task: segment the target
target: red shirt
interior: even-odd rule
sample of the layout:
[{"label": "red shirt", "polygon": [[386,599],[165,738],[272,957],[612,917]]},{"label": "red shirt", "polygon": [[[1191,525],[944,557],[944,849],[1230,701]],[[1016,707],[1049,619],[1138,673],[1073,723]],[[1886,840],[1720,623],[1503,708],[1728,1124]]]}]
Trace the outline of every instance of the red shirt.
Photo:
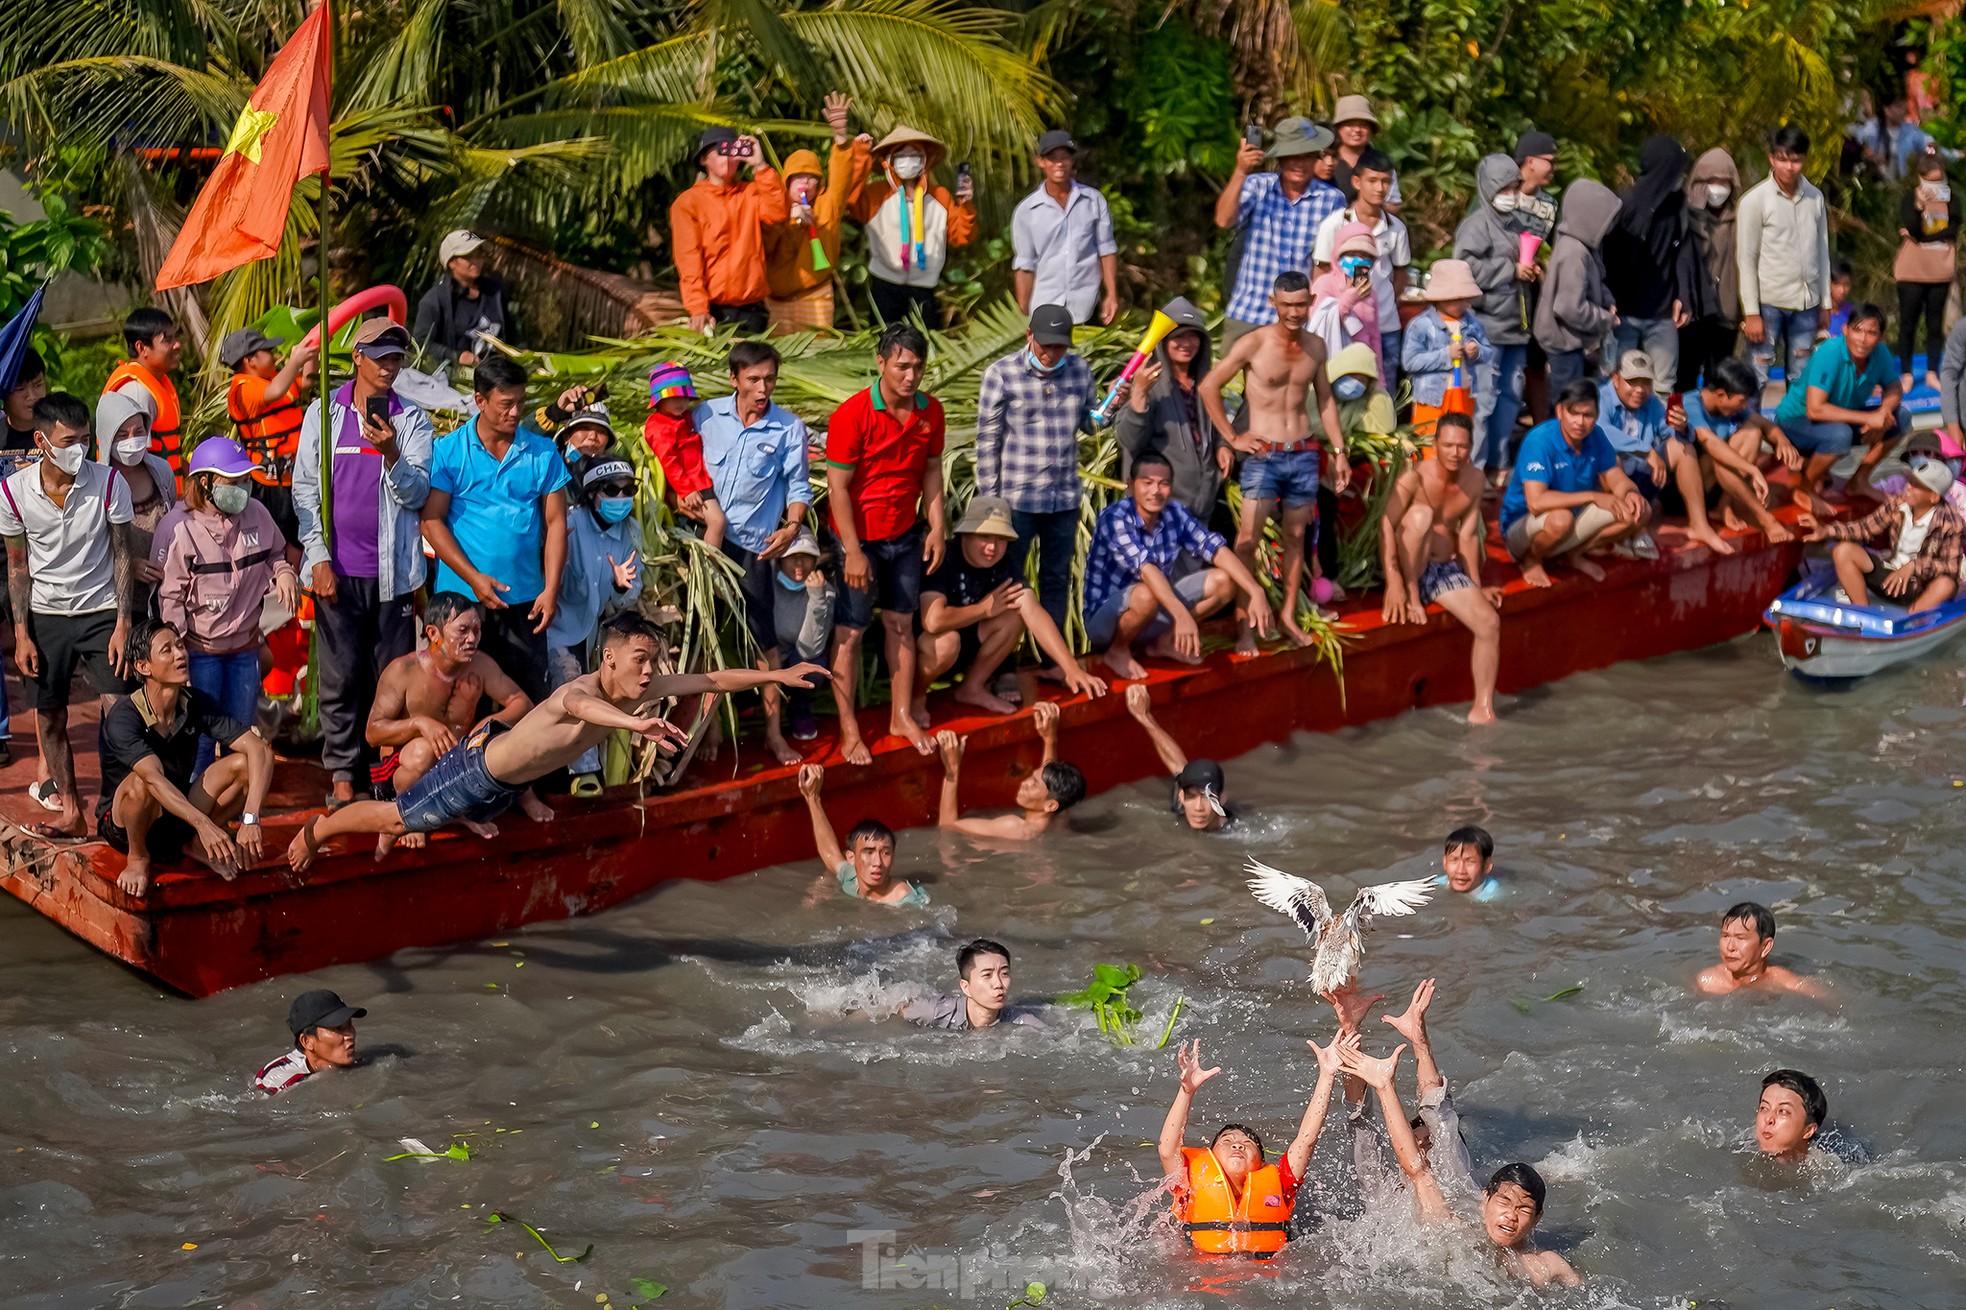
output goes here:
[{"label": "red shirt", "polygon": [[827,426],[826,457],[830,466],[852,472],[848,495],[862,542],[886,541],[901,536],[916,524],[928,459],[944,452],[945,424],[942,406],[934,397],[918,392],[913,410],[899,417],[885,406],[878,383],[850,397],[834,412]]}]

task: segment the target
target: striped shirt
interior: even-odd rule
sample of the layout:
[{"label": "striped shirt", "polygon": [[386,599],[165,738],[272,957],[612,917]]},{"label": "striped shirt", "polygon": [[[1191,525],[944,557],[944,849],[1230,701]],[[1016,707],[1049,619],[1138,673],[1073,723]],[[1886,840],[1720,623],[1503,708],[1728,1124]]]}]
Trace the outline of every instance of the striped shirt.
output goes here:
[{"label": "striped shirt", "polygon": [[1261,173],[1246,177],[1239,201],[1236,225],[1244,232],[1244,244],[1234,292],[1226,314],[1231,319],[1261,326],[1276,321],[1269,300],[1277,274],[1289,270],[1311,273],[1313,248],[1320,223],[1345,205],[1343,192],[1314,178],[1294,202],[1283,193],[1277,173]]},{"label": "striped shirt", "polygon": [[1227,543],[1224,537],[1207,529],[1187,508],[1172,499],[1163,508],[1153,529],[1147,528],[1130,494],[1106,508],[1099,516],[1087,560],[1084,589],[1084,613],[1093,615],[1110,596],[1137,582],[1144,564],[1152,564],[1173,581],[1170,568],[1184,552],[1207,565]]},{"label": "striped shirt", "polygon": [[1089,365],[1078,355],[1067,352],[1054,372],[1043,373],[1031,364],[1026,347],[989,365],[981,379],[975,439],[977,494],[1003,497],[1016,510],[1045,514],[1076,508],[1080,502],[1078,433],[1095,431],[1090,412],[1098,399]]},{"label": "striped shirt", "polygon": [[266,1095],[275,1095],[296,1085],[310,1077],[315,1071],[310,1068],[305,1054],[297,1047],[262,1067],[254,1077],[254,1086]]}]

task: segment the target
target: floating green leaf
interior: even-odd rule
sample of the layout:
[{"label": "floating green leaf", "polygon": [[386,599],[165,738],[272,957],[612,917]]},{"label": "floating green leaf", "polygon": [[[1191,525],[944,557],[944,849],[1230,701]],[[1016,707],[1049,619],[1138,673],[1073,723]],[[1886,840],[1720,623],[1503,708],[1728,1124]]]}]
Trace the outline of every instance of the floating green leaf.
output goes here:
[{"label": "floating green leaf", "polygon": [[644,1301],[658,1299],[668,1291],[666,1285],[642,1278],[636,1277],[630,1279],[631,1290],[636,1298]]},{"label": "floating green leaf", "polygon": [[1585,989],[1583,983],[1557,991],[1543,999],[1547,1001],[1555,1001],[1567,998],[1580,993]]},{"label": "floating green leaf", "polygon": [[468,1147],[463,1142],[456,1142],[443,1152],[431,1152],[409,1151],[386,1157],[384,1163],[408,1158],[431,1159],[450,1159],[467,1162],[471,1157]]},{"label": "floating green leaf", "polygon": [[501,1211],[493,1210],[487,1218],[487,1224],[515,1223],[525,1229],[547,1251],[557,1263],[572,1263],[583,1262],[590,1257],[594,1249],[591,1243],[586,1246],[580,1254],[571,1256],[561,1255],[539,1231],[523,1221]]}]

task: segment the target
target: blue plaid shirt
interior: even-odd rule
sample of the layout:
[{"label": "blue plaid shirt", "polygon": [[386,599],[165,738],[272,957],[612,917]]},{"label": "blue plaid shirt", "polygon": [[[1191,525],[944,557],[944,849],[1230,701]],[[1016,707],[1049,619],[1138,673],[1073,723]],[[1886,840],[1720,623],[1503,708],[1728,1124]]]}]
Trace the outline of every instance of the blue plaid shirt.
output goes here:
[{"label": "blue plaid shirt", "polygon": [[1207,564],[1228,544],[1224,537],[1207,529],[1181,502],[1170,500],[1163,509],[1153,530],[1146,527],[1130,495],[1109,506],[1099,515],[1086,566],[1084,590],[1084,614],[1094,614],[1113,594],[1138,581],[1142,566],[1150,563],[1174,580],[1170,568],[1184,552]]},{"label": "blue plaid shirt", "polygon": [[1080,504],[1078,433],[1095,431],[1089,413],[1098,400],[1090,368],[1082,357],[1068,352],[1053,373],[1043,373],[1030,364],[1027,347],[990,364],[981,378],[975,439],[977,494],[1003,497],[1015,510],[1044,513],[1074,509]]},{"label": "blue plaid shirt", "polygon": [[1318,227],[1326,217],[1344,207],[1344,194],[1335,187],[1312,178],[1304,193],[1294,203],[1283,194],[1277,173],[1260,173],[1245,178],[1239,201],[1237,225],[1246,234],[1235,289],[1226,313],[1229,319],[1260,325],[1275,322],[1276,315],[1268,302],[1276,276],[1285,271],[1312,272],[1312,253]]}]

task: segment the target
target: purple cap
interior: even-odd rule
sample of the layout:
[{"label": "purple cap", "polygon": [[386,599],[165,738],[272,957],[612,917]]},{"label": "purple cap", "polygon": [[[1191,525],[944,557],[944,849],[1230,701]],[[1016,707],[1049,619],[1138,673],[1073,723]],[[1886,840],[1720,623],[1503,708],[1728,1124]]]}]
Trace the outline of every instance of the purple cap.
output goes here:
[{"label": "purple cap", "polygon": [[189,468],[190,475],[208,471],[224,477],[246,476],[253,472],[255,466],[236,439],[214,435],[202,441],[194,451]]}]

